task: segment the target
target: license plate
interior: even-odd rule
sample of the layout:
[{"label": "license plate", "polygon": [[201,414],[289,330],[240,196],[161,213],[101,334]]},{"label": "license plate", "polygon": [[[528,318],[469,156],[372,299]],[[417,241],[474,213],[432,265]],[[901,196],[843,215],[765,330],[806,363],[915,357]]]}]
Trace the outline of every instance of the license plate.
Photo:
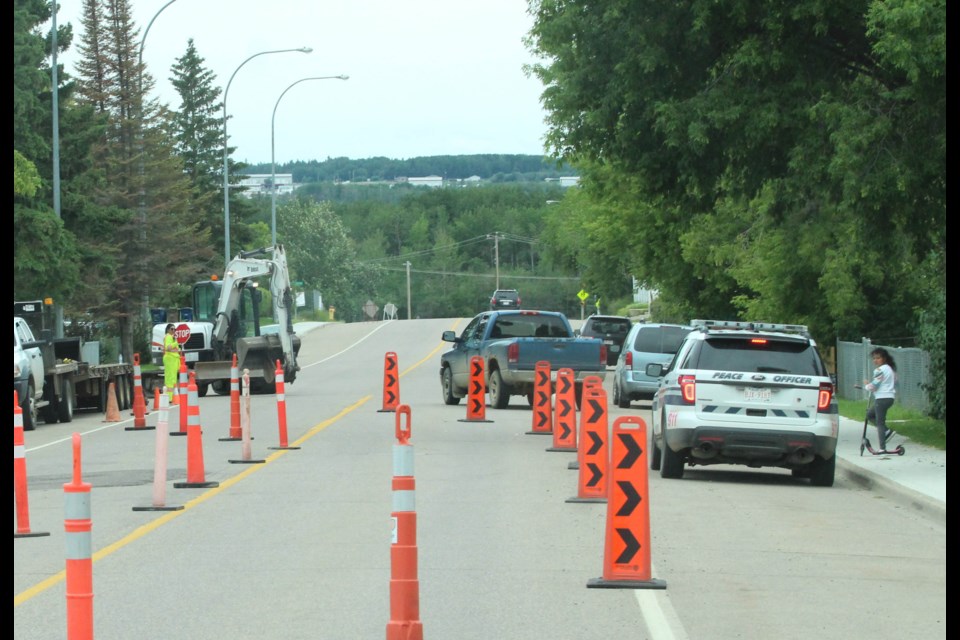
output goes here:
[{"label": "license plate", "polygon": [[199,360],[199,352],[185,352],[184,356],[187,362],[195,362]]},{"label": "license plate", "polygon": [[744,390],[744,397],[746,401],[755,401],[766,402],[771,399],[771,390],[768,388],[753,388],[749,387]]}]

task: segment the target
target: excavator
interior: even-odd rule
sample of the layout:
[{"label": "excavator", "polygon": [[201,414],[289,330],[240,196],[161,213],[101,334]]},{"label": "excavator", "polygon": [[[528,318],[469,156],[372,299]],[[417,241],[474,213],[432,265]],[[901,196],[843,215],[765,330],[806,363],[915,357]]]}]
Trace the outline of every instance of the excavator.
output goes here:
[{"label": "excavator", "polygon": [[[189,366],[194,370],[199,395],[204,396],[209,385],[218,394],[228,395],[233,356],[237,355],[238,373],[242,376],[246,368],[250,377],[251,393],[269,393],[275,389],[275,374],[278,360],[283,372],[285,384],[293,384],[300,368],[296,361],[301,342],[293,330],[291,314],[294,302],[284,249],[282,244],[239,253],[226,267],[223,278],[195,283],[193,287],[194,320],[177,326],[186,336],[182,348]],[[269,278],[269,292],[273,310],[274,325],[267,327],[260,326],[261,280]],[[157,324],[153,331],[154,348],[162,344],[164,324]]]}]

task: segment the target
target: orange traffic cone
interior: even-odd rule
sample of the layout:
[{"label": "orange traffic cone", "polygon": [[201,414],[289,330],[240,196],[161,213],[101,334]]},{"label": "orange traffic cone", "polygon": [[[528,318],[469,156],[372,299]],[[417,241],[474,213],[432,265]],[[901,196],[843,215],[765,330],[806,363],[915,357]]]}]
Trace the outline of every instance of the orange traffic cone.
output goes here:
[{"label": "orange traffic cone", "polygon": [[106,414],[103,422],[118,422],[122,419],[120,414],[116,392],[115,382],[110,382],[108,388]]}]

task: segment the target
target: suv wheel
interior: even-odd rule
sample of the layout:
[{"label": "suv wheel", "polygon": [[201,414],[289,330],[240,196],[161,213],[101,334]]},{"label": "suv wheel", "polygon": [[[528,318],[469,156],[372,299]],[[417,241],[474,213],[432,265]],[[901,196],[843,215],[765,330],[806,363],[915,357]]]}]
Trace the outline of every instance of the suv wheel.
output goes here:
[{"label": "suv wheel", "polygon": [[452,373],[450,367],[444,367],[441,377],[441,383],[443,400],[446,405],[456,405],[460,403],[460,398],[456,397],[453,392]]},{"label": "suv wheel", "polygon": [[682,457],[671,449],[666,440],[664,432],[661,460],[660,474],[662,478],[673,479],[678,479],[682,478],[684,471],[684,462]]},{"label": "suv wheel", "polygon": [[490,402],[493,407],[497,409],[502,409],[506,408],[509,402],[509,394],[505,388],[499,369],[494,369],[490,374],[489,386]]},{"label": "suv wheel", "polygon": [[619,386],[615,378],[614,385],[614,402],[619,408],[626,409],[630,408],[630,400],[629,395],[625,394],[619,390]]},{"label": "suv wheel", "polygon": [[827,459],[817,457],[810,463],[809,470],[809,477],[812,486],[825,487],[829,487],[833,486],[834,482],[836,459],[836,454]]},{"label": "suv wheel", "polygon": [[33,400],[33,396],[35,392],[35,388],[32,382],[28,386],[27,394],[22,400],[21,406],[22,412],[23,427],[25,431],[31,431],[35,429],[38,421],[38,411]]},{"label": "suv wheel", "polygon": [[649,458],[649,464],[650,470],[657,471],[661,469],[662,450],[659,447],[651,431]]}]

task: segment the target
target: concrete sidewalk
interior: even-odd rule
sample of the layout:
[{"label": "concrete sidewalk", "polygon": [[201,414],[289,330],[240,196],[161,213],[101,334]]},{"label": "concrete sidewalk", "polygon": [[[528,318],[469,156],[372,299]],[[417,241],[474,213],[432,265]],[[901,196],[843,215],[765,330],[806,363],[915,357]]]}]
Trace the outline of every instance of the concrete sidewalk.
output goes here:
[{"label": "concrete sidewalk", "polygon": [[[841,417],[840,431],[837,448],[837,472],[866,487],[876,490],[904,505],[923,512],[946,525],[946,452],[915,443],[898,435],[887,441],[888,448],[895,448],[898,444],[904,447],[905,455],[872,455],[866,449],[861,456],[860,449],[864,423]],[[877,434],[875,426],[868,426],[867,437],[873,446],[877,447]]]}]

